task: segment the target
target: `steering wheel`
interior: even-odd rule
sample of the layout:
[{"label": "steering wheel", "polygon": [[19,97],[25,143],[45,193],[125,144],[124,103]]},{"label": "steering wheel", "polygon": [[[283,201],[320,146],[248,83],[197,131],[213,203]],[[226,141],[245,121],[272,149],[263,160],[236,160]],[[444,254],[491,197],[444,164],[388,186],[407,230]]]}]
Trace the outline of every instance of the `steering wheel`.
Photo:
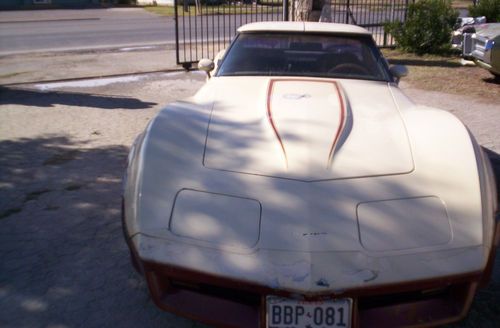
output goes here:
[{"label": "steering wheel", "polygon": [[359,73],[367,75],[368,75],[372,74],[368,71],[368,69],[358,64],[352,63],[344,63],[338,65],[331,69],[330,69],[328,73]]}]

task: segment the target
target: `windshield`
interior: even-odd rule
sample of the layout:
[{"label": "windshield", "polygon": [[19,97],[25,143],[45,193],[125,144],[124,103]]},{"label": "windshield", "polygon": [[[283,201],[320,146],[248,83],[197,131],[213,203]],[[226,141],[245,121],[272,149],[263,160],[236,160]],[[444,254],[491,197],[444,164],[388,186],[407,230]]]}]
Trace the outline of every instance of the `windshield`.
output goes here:
[{"label": "windshield", "polygon": [[379,52],[371,38],[367,36],[339,35],[325,34],[271,33],[242,33],[236,38],[217,72],[217,76],[241,76],[254,75],[277,76],[298,76],[347,78],[390,81],[390,76]]}]

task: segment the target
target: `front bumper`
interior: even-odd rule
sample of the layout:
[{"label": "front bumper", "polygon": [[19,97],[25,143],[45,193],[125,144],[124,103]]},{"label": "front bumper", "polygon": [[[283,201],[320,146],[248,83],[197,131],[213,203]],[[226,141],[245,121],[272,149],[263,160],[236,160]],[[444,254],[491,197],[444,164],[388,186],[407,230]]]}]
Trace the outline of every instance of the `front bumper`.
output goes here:
[{"label": "front bumper", "polygon": [[285,291],[208,275],[198,272],[147,262],[140,262],[152,297],[157,306],[166,311],[218,327],[266,327],[266,295],[272,295],[311,300],[334,298],[353,298],[353,327],[365,327],[382,326],[387,327],[416,326],[431,326],[444,324],[459,320],[466,316],[480,281],[481,275],[477,273],[431,280],[384,286],[373,288],[346,291],[340,294],[327,294],[313,297],[291,294]]},{"label": "front bumper", "polygon": [[487,70],[491,70],[492,68],[492,66],[487,63],[484,62],[480,60],[476,59],[475,62],[476,64],[482,68],[486,69]]},{"label": "front bumper", "polygon": [[145,276],[152,299],[158,307],[166,311],[207,324],[219,327],[266,327],[266,295],[272,295],[312,301],[316,300],[338,298],[353,298],[352,327],[362,327],[381,326],[388,327],[417,326],[421,327],[442,325],[463,319],[467,315],[477,289],[487,284],[492,272],[496,248],[500,242],[500,225],[497,220],[495,231],[495,245],[489,255],[487,266],[484,271],[408,282],[344,290],[340,291],[302,295],[278,288],[274,288],[188,269],[141,259],[137,250],[127,233],[124,220],[125,238],[130,249],[133,264],[138,271]]},{"label": "front bumper", "polygon": [[491,65],[480,60],[476,59],[473,61],[477,64],[476,65],[491,72],[495,74],[500,75],[500,70],[498,69],[496,69]]},{"label": "front bumper", "polygon": [[[353,327],[388,326],[407,326],[411,325],[426,326],[440,325],[462,319],[467,314],[476,291],[482,280],[486,281],[489,277],[489,272],[483,275],[479,272],[449,277],[419,281],[409,283],[379,286],[374,288],[353,289],[335,293],[312,296],[294,294],[286,291],[224,278],[195,271],[141,260],[137,255],[137,251],[131,247],[132,258],[140,272],[144,273],[152,298],[157,306],[166,311],[218,327],[266,327],[265,300],[267,295],[272,295],[311,300],[341,297],[340,298],[353,298]],[[493,263],[494,254],[489,261]]]}]

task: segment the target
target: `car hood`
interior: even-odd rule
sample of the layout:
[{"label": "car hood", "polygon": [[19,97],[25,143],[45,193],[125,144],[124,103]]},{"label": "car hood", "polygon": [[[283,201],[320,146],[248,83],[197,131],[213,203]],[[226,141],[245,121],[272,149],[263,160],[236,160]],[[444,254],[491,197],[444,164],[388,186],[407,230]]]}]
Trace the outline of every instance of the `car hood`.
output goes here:
[{"label": "car hood", "polygon": [[212,169],[306,181],[327,180],[410,173],[414,167],[406,129],[387,83],[370,81],[297,78],[235,77],[219,77],[211,80],[210,92],[213,98],[212,113],[208,130],[203,161],[204,166]]},{"label": "car hood", "polygon": [[128,233],[135,240],[137,251],[142,259],[238,280],[304,293],[397,283],[473,272],[485,267],[487,256],[487,240],[491,240],[492,222],[485,226],[484,208],[474,144],[464,124],[447,112],[416,106],[395,86],[380,82],[321,79],[287,79],[272,81],[270,77],[218,78],[211,79],[194,97],[168,105],[150,124],[129,162],[125,193],[125,217]]},{"label": "car hood", "polygon": [[480,35],[489,39],[495,38],[496,36],[500,35],[500,23],[491,23],[487,24],[484,24],[476,26],[476,34]]}]

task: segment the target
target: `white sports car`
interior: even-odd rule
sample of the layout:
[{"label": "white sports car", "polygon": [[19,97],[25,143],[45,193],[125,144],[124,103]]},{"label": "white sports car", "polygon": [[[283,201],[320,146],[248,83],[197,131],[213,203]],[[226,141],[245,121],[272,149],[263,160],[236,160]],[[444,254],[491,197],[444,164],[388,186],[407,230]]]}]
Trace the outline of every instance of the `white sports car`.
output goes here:
[{"label": "white sports car", "polygon": [[495,187],[490,162],[466,127],[449,112],[415,105],[399,90],[396,80],[406,72],[402,67],[389,68],[368,31],[356,26],[321,23],[254,23],[241,27],[228,50],[214,61],[202,60],[198,67],[213,74],[194,97],[168,105],[155,117],[133,145],[129,156],[124,195],[124,231],[136,268],[145,275],[152,297],[159,308],[213,325],[228,327],[373,327],[437,325],[457,320],[466,315],[478,286],[488,281],[500,230],[495,221],[496,202]]}]

